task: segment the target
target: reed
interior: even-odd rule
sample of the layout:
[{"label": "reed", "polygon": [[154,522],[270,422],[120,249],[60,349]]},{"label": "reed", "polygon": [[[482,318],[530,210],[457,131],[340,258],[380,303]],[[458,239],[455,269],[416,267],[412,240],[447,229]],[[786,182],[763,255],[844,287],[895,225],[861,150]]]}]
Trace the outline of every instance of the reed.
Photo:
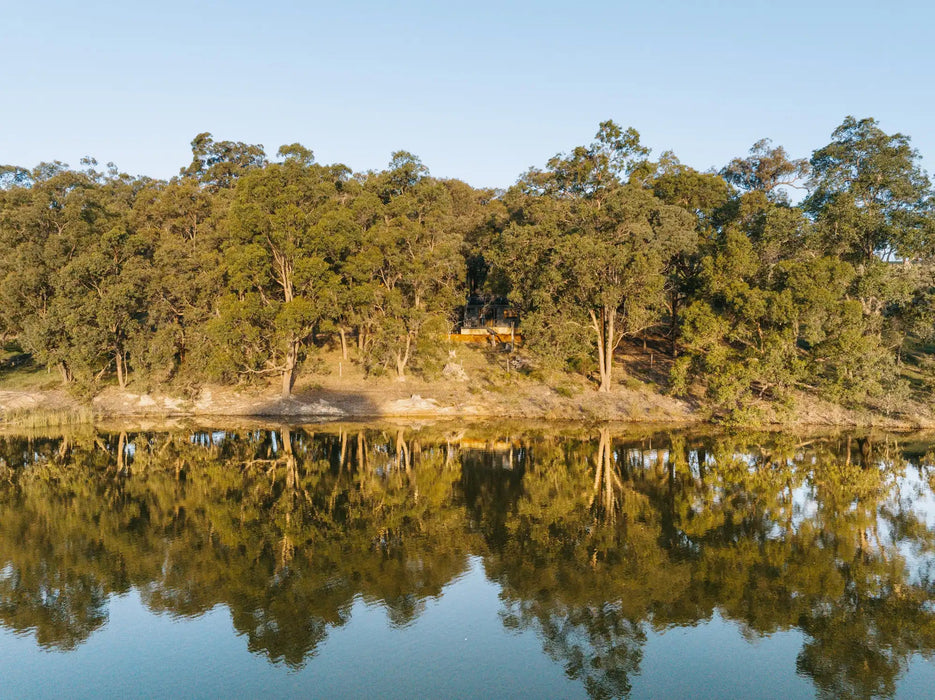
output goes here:
[{"label": "reed", "polygon": [[93,413],[90,407],[77,406],[72,408],[51,410],[38,408],[30,409],[11,409],[0,416],[0,428],[13,427],[20,429],[36,429],[79,425],[92,424],[94,419]]}]

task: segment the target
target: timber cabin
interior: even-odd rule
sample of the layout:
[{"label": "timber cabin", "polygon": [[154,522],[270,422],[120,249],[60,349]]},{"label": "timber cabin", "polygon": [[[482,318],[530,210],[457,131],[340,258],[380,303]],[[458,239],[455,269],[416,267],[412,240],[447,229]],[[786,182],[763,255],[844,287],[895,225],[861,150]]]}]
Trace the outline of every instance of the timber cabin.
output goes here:
[{"label": "timber cabin", "polygon": [[518,329],[519,321],[519,313],[503,298],[492,298],[475,295],[470,295],[463,309],[462,323],[458,333],[452,334],[451,339],[460,342],[491,342],[517,344],[523,339]]}]

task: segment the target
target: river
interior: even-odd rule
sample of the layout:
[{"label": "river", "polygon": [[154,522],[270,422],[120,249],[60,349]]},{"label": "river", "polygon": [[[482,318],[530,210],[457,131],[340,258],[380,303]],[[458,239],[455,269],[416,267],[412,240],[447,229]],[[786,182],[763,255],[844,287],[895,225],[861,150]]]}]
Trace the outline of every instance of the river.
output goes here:
[{"label": "river", "polygon": [[355,425],[195,427],[150,431],[83,428],[67,434],[0,435],[0,676],[6,697],[697,697],[925,697],[935,685],[935,439],[882,434],[696,433],[663,429],[504,423],[497,425]]}]

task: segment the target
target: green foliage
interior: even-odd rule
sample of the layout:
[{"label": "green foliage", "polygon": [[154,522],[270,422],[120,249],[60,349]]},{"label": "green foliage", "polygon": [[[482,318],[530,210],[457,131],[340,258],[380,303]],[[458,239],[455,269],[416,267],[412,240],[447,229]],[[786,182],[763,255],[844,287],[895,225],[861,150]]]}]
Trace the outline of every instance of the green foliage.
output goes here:
[{"label": "green foliage", "polygon": [[[794,158],[765,138],[718,173],[693,170],[668,151],[653,162],[637,131],[605,120],[591,143],[557,154],[506,191],[477,190],[462,182],[435,178],[415,154],[397,150],[383,171],[353,174],[346,166],[317,164],[311,149],[294,142],[278,149],[279,162],[269,162],[261,146],[197,135],[192,142],[192,163],[170,182],[131,177],[88,158],[77,171],[55,160],[29,169],[3,165],[0,175],[0,341],[11,341],[70,385],[89,395],[109,381],[190,388],[206,380],[232,383],[277,377],[288,395],[302,366],[312,367],[318,347],[326,343],[373,374],[436,376],[445,361],[445,336],[455,327],[467,294],[506,297],[520,311],[523,342],[542,367],[588,374],[607,392],[618,383],[615,355],[627,340],[664,341],[674,357],[668,390],[699,400],[720,417],[751,415],[762,402],[784,407],[801,390],[847,405],[898,413],[908,399],[930,401],[930,344],[935,338],[935,193],[907,136],[885,134],[873,119],[847,118],[809,161]],[[788,196],[807,179],[808,196],[798,205]]]},{"label": "green foliage", "polygon": [[[812,155],[810,194],[799,211],[777,187],[792,185],[808,171],[803,161],[790,161],[783,150],[758,141],[747,159],[735,159],[721,174],[745,192],[718,213],[720,234],[706,245],[695,287],[691,291],[681,321],[681,342],[688,356],[676,362],[672,372],[672,388],[686,394],[698,379],[704,379],[707,396],[717,410],[732,416],[759,397],[782,398],[791,387],[813,391],[844,405],[867,405],[893,412],[908,398],[906,383],[898,379],[897,354],[908,332],[925,333],[924,286],[930,272],[925,232],[930,226],[930,186],[904,136],[886,136],[872,120],[847,119],[833,134],[834,142]],[[917,258],[902,265],[891,265],[880,258],[895,254]]]},{"label": "green foliage", "polygon": [[566,156],[559,155],[549,161],[547,171],[530,171],[505,198],[510,219],[492,254],[492,261],[512,287],[511,298],[524,312],[524,328],[530,348],[552,361],[573,361],[580,357],[585,343],[596,351],[601,391],[610,390],[614,353],[622,340],[657,324],[665,303],[666,270],[671,261],[695,247],[694,221],[686,210],[663,202],[635,181],[623,185],[620,178],[635,171],[649,151],[639,145],[639,134],[631,128],[625,132],[611,122],[604,122],[591,147],[579,147]]},{"label": "green foliage", "polygon": [[205,132],[197,135],[191,143],[193,159],[191,164],[179,172],[182,176],[195,179],[213,189],[231,188],[239,177],[252,169],[265,167],[267,160],[262,145],[253,145],[240,142],[226,141],[216,142],[210,133]]},{"label": "green foliage", "polygon": [[875,254],[909,257],[931,254],[931,242],[925,234],[930,231],[931,201],[931,184],[918,162],[918,152],[911,148],[909,138],[902,134],[887,135],[873,119],[858,120],[849,115],[832,134],[832,142],[814,153],[811,160],[812,172],[811,193],[805,204],[805,209],[815,216],[828,249],[857,261],[869,262]]},{"label": "green foliage", "polygon": [[348,260],[347,280],[366,280],[362,286],[346,295],[352,319],[360,319],[363,357],[368,370],[384,372],[391,367],[398,379],[404,380],[408,367],[432,375],[439,371],[442,363],[438,339],[451,331],[455,307],[462,301],[465,268],[459,222],[462,213],[456,210],[451,188],[429,177],[427,170],[417,158],[406,152],[396,152],[388,172],[371,176],[364,184],[362,213],[367,213],[365,233],[358,250]]},{"label": "green foliage", "polygon": [[810,166],[805,159],[790,160],[784,148],[780,146],[772,148],[770,139],[761,139],[751,147],[749,157],[742,159],[736,158],[720,172],[726,181],[744,191],[759,191],[765,193],[771,200],[781,203],[788,203],[788,196],[784,188],[800,186],[796,184],[808,175]]}]

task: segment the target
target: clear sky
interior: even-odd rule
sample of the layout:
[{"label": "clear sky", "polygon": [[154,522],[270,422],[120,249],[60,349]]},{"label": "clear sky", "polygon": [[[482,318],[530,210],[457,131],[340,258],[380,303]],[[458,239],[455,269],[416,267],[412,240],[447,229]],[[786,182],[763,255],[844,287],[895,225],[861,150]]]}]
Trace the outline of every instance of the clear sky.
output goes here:
[{"label": "clear sky", "polygon": [[935,87],[935,2],[799,1],[487,2],[285,2],[281,0],[69,2],[0,0],[0,162],[28,166],[55,158],[75,165],[86,154],[131,173],[169,178],[190,161],[190,141],[197,132],[210,131],[216,139],[262,143],[272,156],[281,144],[298,141],[314,150],[320,163],[342,162],[356,170],[386,167],[391,152],[402,148],[417,154],[436,176],[460,178],[475,186],[509,186],[522,171],[576,145],[590,142],[600,121],[609,118],[637,129],[656,155],[669,148],[686,164],[704,170],[745,154],[755,140],[768,136],[798,158],[825,144],[846,115],[875,117],[885,131],[910,135],[928,170],[935,169]]}]

